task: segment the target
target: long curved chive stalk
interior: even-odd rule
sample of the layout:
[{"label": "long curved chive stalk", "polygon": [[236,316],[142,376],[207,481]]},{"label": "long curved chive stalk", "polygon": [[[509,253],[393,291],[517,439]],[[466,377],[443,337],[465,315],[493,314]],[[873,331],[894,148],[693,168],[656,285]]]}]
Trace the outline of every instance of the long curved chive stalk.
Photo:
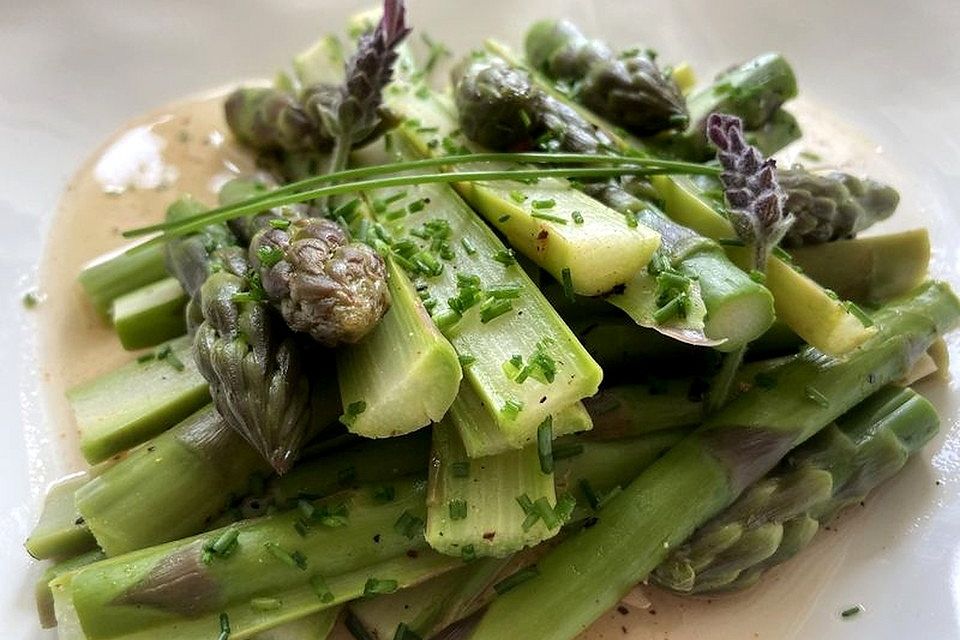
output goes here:
[{"label": "long curved chive stalk", "polygon": [[[182,220],[155,224],[123,232],[124,237],[138,237],[158,232],[174,235],[184,235],[206,226],[273,208],[310,201],[319,198],[385,188],[433,183],[447,183],[492,180],[529,180],[543,177],[598,178],[632,175],[645,176],[682,173],[689,174],[716,175],[716,168],[688,163],[675,163],[671,167],[656,161],[648,163],[636,159],[622,158],[623,167],[554,168],[521,170],[463,172],[458,174],[432,173],[343,182],[343,174],[354,170],[322,176],[324,183],[333,180],[342,181],[337,184],[324,187],[301,187],[294,182],[285,189],[297,188],[291,191],[272,191],[267,195],[210,210],[203,214]],[[405,162],[382,166],[391,173],[416,169]],[[452,157],[414,161],[410,163],[431,162],[425,166],[450,165]],[[132,248],[133,252],[145,250],[158,239],[154,238]],[[610,157],[605,156],[599,161],[596,155],[591,162],[598,164],[611,164]],[[459,162],[477,163],[478,157],[465,155]],[[535,161],[523,160],[527,165]]]}]

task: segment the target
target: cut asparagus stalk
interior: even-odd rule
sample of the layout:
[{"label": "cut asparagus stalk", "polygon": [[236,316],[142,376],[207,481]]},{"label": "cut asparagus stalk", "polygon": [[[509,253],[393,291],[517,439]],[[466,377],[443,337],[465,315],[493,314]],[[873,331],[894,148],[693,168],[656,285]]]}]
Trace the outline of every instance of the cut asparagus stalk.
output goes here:
[{"label": "cut asparagus stalk", "polygon": [[92,550],[72,558],[58,562],[48,567],[44,572],[35,587],[36,606],[41,627],[45,629],[52,628],[57,626],[54,598],[50,585],[52,581],[62,575],[75,571],[80,568],[101,560],[105,559],[105,554],[99,550]]},{"label": "cut asparagus stalk", "polygon": [[[873,333],[872,328],[865,326],[863,320],[837,297],[797,270],[777,255],[772,255],[768,263],[765,285],[774,295],[777,316],[805,341],[827,354],[842,355],[864,343]],[[734,238],[735,234],[728,220],[718,209],[718,205],[693,183],[682,176],[655,177],[650,181],[663,197],[667,213],[677,221],[709,237],[717,239]],[[745,247],[728,246],[728,253],[734,261],[745,264],[749,257]]]},{"label": "cut asparagus stalk", "polygon": [[212,406],[207,406],[169,430],[134,449],[121,461],[79,489],[76,494],[77,508],[102,549],[112,557],[197,533],[228,505],[231,495],[242,492],[254,472],[267,473],[267,468],[258,454],[232,429],[223,421]]},{"label": "cut asparagus stalk", "polygon": [[[527,565],[543,552],[545,544],[537,548],[516,554],[509,558],[485,558],[408,590],[368,600],[358,600],[350,603],[350,611],[373,640],[391,640],[400,622],[423,638],[433,637],[439,631],[481,609],[497,594],[492,586]],[[593,514],[589,499],[610,495],[635,477],[647,466],[684,436],[685,430],[672,430],[614,442],[595,442],[588,436],[567,437],[557,441],[556,448],[569,453],[556,461],[555,477],[557,493],[569,493],[577,497],[577,507],[568,523],[579,522]],[[583,486],[589,487],[590,497],[583,495]]]},{"label": "cut asparagus stalk", "polygon": [[[450,420],[456,425],[468,456],[472,458],[484,457],[519,449],[529,444],[535,438],[535,434],[518,438],[501,430],[495,421],[491,419],[486,404],[470,386],[464,384],[449,413]],[[551,417],[554,437],[588,430],[592,428],[591,418],[580,401],[562,409]]]},{"label": "cut asparagus stalk", "polygon": [[874,316],[879,332],[869,342],[840,361],[810,349],[775,370],[776,387],[769,389],[754,387],[710,417],[704,425],[674,447],[605,505],[596,524],[565,540],[538,563],[539,575],[498,597],[483,616],[471,640],[490,640],[508,637],[572,639],[621,598],[697,528],[732,503],[745,488],[770,471],[789,450],[810,437],[886,383],[902,375],[939,334],[955,326],[960,318],[960,303],[945,283],[931,283],[916,291],[911,297],[889,306]]},{"label": "cut asparagus stalk", "polygon": [[[841,355],[863,343],[872,333],[858,315],[811,280],[789,267],[778,256],[771,256],[765,286],[774,294],[776,314],[807,342],[828,354]],[[736,237],[727,218],[718,210],[718,205],[690,179],[684,176],[651,176],[650,181],[663,200],[666,213],[675,221],[704,236],[717,240],[726,240]],[[788,65],[776,53],[758,58],[742,67],[744,86],[751,88],[743,96],[730,96],[740,115],[748,119],[770,107],[760,99],[769,94],[778,105],[779,97],[791,94],[790,86],[796,84]],[[538,73],[531,72],[545,90],[577,111],[586,119],[602,130],[622,152],[649,156],[649,151],[637,140],[625,137],[608,123],[568,99]],[[520,64],[507,47],[489,40],[486,49],[515,65]],[[767,86],[758,80],[770,76],[778,79]],[[721,97],[725,97],[727,90],[715,86]],[[695,110],[691,109],[691,121],[694,121]]]},{"label": "cut asparagus stalk", "polygon": [[[112,556],[178,539],[210,528],[213,521],[237,496],[243,495],[255,479],[266,477],[270,469],[243,437],[225,423],[211,405],[187,418],[175,427],[144,443],[115,465],[105,471],[77,492],[77,506],[103,550]],[[332,375],[322,379],[319,375],[314,381],[309,435],[315,434],[334,422],[340,413],[340,405]]]},{"label": "cut asparagus stalk", "polygon": [[[349,345],[337,351],[338,373],[343,404],[346,409],[345,421],[350,431],[366,437],[387,437],[405,434],[439,420],[444,416],[457,395],[462,375],[456,351],[437,328],[404,271],[388,256],[386,260],[391,301],[391,308],[371,334],[355,345]],[[350,407],[363,407],[362,411],[352,413]]]},{"label": "cut asparagus stalk", "polygon": [[184,310],[188,299],[179,282],[173,278],[165,278],[118,297],[113,302],[110,312],[111,319],[123,347],[128,350],[135,350],[153,346],[182,335],[186,332],[186,321]]},{"label": "cut asparagus stalk", "polygon": [[797,248],[790,251],[791,256],[796,263],[808,276],[821,285],[834,291],[842,298],[868,304],[878,304],[905,294],[920,284],[927,276],[930,257],[930,244],[928,231],[924,228],[887,235],[865,237]]},{"label": "cut asparagus stalk", "polygon": [[[633,195],[618,186],[610,184],[605,186],[596,185],[589,188],[590,193],[613,208],[627,215],[633,215],[659,233],[662,239],[660,253],[681,277],[685,277],[696,286],[704,307],[703,332],[707,338],[719,342],[715,347],[722,351],[733,351],[762,335],[774,321],[773,299],[769,291],[729,261],[719,245],[670,220],[656,206]],[[647,299],[654,305],[650,315],[656,312],[660,278],[647,273]],[[611,296],[609,300],[632,316],[631,305],[618,304],[618,296]],[[630,282],[623,296],[630,296],[632,287],[644,289],[642,284]],[[650,321],[644,322],[634,317],[641,325],[650,326]],[[659,323],[651,316],[654,326]]]},{"label": "cut asparagus stalk", "polygon": [[27,550],[35,559],[69,558],[96,548],[96,542],[80,515],[76,505],[75,492],[89,481],[92,475],[88,472],[80,472],[62,479],[51,486],[48,490],[38,522],[31,533],[25,544]]},{"label": "cut asparagus stalk", "polygon": [[83,267],[78,279],[89,300],[104,319],[108,319],[111,306],[116,298],[167,277],[168,273],[165,264],[163,245],[154,245],[135,251],[128,251],[137,244],[125,246],[97,258]]},{"label": "cut asparagus stalk", "polygon": [[[741,588],[755,583],[765,570],[792,557],[813,536],[808,524],[813,523],[813,532],[844,507],[864,499],[871,490],[900,471],[910,456],[926,444],[937,432],[940,423],[935,408],[925,398],[910,390],[890,387],[872,396],[792,453],[783,464],[749,489],[729,508],[701,528],[651,574],[659,584],[681,593],[700,593]],[[804,536],[787,535],[791,529],[804,532]]]},{"label": "cut asparagus stalk", "polygon": [[[201,638],[218,628],[218,618],[228,618],[232,639],[248,638],[275,626],[334,606],[357,597],[412,585],[458,566],[462,561],[437,554],[424,547],[421,528],[424,515],[425,486],[421,480],[395,483],[392,501],[385,502],[370,488],[341,494],[326,502],[307,502],[298,510],[235,525],[199,536],[105,560],[53,581],[54,594],[64,589],[89,640],[112,638],[144,639],[162,636],[172,640]],[[338,519],[334,526],[324,522],[336,515]]]},{"label": "cut asparagus stalk", "polygon": [[[368,196],[379,223],[370,232],[384,235],[395,260],[414,274],[414,282],[443,335],[454,345],[464,365],[464,386],[472,389],[497,428],[514,449],[534,440],[537,428],[547,417],[596,392],[603,373],[501,242],[448,185],[425,184],[402,189],[380,190]],[[527,374],[510,374],[505,366],[518,356]],[[396,146],[404,151],[401,139]]]},{"label": "cut asparagus stalk", "polygon": [[[552,537],[559,531],[561,523],[554,513],[557,501],[552,473],[544,473],[536,445],[481,458],[469,458],[456,428],[448,419],[434,426],[427,500],[426,540],[435,550],[448,555],[486,556],[503,557]],[[544,509],[544,517],[538,517],[535,508]]]},{"label": "cut asparagus stalk", "polygon": [[86,460],[92,464],[103,461],[117,453],[137,445],[169,428],[210,401],[208,386],[195,367],[190,339],[181,338],[159,347],[156,352],[69,390],[67,394],[80,436],[80,449]]},{"label": "cut asparagus stalk", "polygon": [[[630,226],[624,217],[571,187],[566,179],[542,179],[533,184],[506,180],[456,183],[455,188],[469,203],[509,240],[510,245],[560,281],[568,278],[574,293],[590,296],[603,294],[628,281],[648,263],[659,243],[656,233],[641,224]],[[433,157],[442,152],[441,141],[479,152],[479,147],[455,132],[459,127],[454,112],[435,95],[408,84],[398,83],[389,95],[388,105],[405,119],[405,123],[397,130],[419,157]],[[492,170],[509,166],[486,163],[482,165],[458,165],[451,170]]]},{"label": "cut asparagus stalk", "polygon": [[703,399],[692,393],[696,391],[695,381],[688,379],[657,381],[656,385],[622,385],[605,388],[592,398],[583,401],[595,425],[589,436],[595,440],[610,440],[641,435],[660,430],[696,425],[703,420]]}]

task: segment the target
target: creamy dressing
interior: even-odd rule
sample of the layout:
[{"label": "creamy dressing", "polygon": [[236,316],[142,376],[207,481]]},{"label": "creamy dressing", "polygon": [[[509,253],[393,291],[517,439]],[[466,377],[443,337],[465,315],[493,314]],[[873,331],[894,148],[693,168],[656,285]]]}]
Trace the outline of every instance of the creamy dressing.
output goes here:
[{"label": "creamy dressing", "polygon": [[[112,330],[97,316],[75,280],[84,262],[127,243],[120,235],[123,230],[159,221],[169,203],[185,192],[213,205],[218,188],[232,176],[253,170],[253,161],[227,137],[222,114],[222,92],[215,92],[137,117],[111,137],[78,171],[64,191],[47,243],[40,273],[40,290],[46,301],[37,310],[40,335],[41,367],[50,423],[67,468],[81,468],[73,422],[64,394],[68,388],[132,359],[131,353],[124,352]],[[769,573],[758,588],[710,599],[682,599],[651,588],[641,587],[620,610],[613,609],[584,634],[583,640],[622,638],[629,640],[678,640],[713,639],[790,637],[813,609],[822,586],[829,581],[845,555],[852,536],[832,531],[821,533],[801,558]],[[798,161],[810,167],[841,168],[892,182],[902,190],[902,208],[922,209],[915,196],[917,183],[908,181],[873,144],[818,105],[802,99],[790,104],[806,135],[779,156],[782,166]],[[843,530],[856,529],[856,514],[842,520]],[[336,640],[349,640],[350,636],[343,628],[333,635]]]}]

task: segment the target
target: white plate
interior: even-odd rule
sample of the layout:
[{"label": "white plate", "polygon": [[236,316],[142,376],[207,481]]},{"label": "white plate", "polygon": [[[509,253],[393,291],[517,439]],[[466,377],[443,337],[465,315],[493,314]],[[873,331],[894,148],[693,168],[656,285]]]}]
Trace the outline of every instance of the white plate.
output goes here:
[{"label": "white plate", "polygon": [[[44,485],[66,469],[54,453],[59,425],[45,423],[30,314],[22,310],[19,297],[36,282],[36,266],[59,193],[71,171],[114,128],[132,116],[176,98],[236,79],[268,74],[321,32],[339,28],[347,14],[363,5],[335,0],[248,0],[241,2],[20,2],[6,0],[0,20],[0,252],[0,301],[0,407],[8,422],[0,434],[0,515],[0,596],[6,613],[2,638],[52,638],[37,630],[31,597],[37,573],[20,546],[37,513]],[[891,228],[928,225],[935,235],[935,274],[958,283],[957,210],[960,206],[960,5],[954,0],[930,0],[912,5],[894,0],[736,1],[490,0],[480,3],[410,0],[412,22],[463,51],[491,33],[513,42],[534,18],[560,15],[573,18],[590,31],[624,44],[637,41],[660,50],[666,60],[691,60],[702,77],[763,50],[782,50],[797,68],[803,93],[829,106],[882,148],[881,162],[902,168],[903,205]],[[603,637],[656,638],[960,638],[960,544],[960,406],[955,382],[925,387],[942,410],[943,435],[856,513],[847,515],[810,550],[747,594],[679,607],[663,605],[656,616],[644,611],[612,615]],[[837,612],[857,602],[866,612],[843,622]],[[951,350],[958,363],[958,339],[951,339]]]}]

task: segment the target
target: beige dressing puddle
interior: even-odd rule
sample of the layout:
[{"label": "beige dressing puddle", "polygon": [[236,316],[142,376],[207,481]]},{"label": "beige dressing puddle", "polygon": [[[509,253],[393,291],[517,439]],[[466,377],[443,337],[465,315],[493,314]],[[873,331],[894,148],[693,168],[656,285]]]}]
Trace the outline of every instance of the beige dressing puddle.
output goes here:
[{"label": "beige dressing puddle", "polygon": [[[222,113],[222,91],[212,94],[166,107],[133,120],[115,134],[80,168],[65,190],[48,241],[40,272],[40,290],[46,301],[37,309],[43,386],[52,431],[66,470],[82,468],[73,423],[64,395],[68,388],[131,359],[131,354],[123,351],[111,329],[103,323],[85,300],[75,278],[84,262],[126,243],[120,231],[160,220],[167,205],[184,192],[212,204],[219,186],[232,175],[253,170],[251,160],[227,138]],[[651,588],[641,588],[642,597],[631,598],[632,606],[609,612],[583,636],[583,640],[623,638],[630,640],[688,640],[792,637],[815,607],[821,587],[829,581],[845,554],[860,519],[855,515],[844,520],[842,531],[821,533],[813,547],[747,592],[710,599],[681,599]],[[782,156],[781,163],[791,165],[801,150],[822,156],[823,162],[800,156],[798,160],[811,167],[823,164],[888,180],[903,189],[903,208],[916,207],[915,184],[903,184],[904,178],[871,143],[811,101],[799,100],[792,107],[808,136]],[[349,640],[350,634],[343,629],[334,634],[335,640]]]}]

